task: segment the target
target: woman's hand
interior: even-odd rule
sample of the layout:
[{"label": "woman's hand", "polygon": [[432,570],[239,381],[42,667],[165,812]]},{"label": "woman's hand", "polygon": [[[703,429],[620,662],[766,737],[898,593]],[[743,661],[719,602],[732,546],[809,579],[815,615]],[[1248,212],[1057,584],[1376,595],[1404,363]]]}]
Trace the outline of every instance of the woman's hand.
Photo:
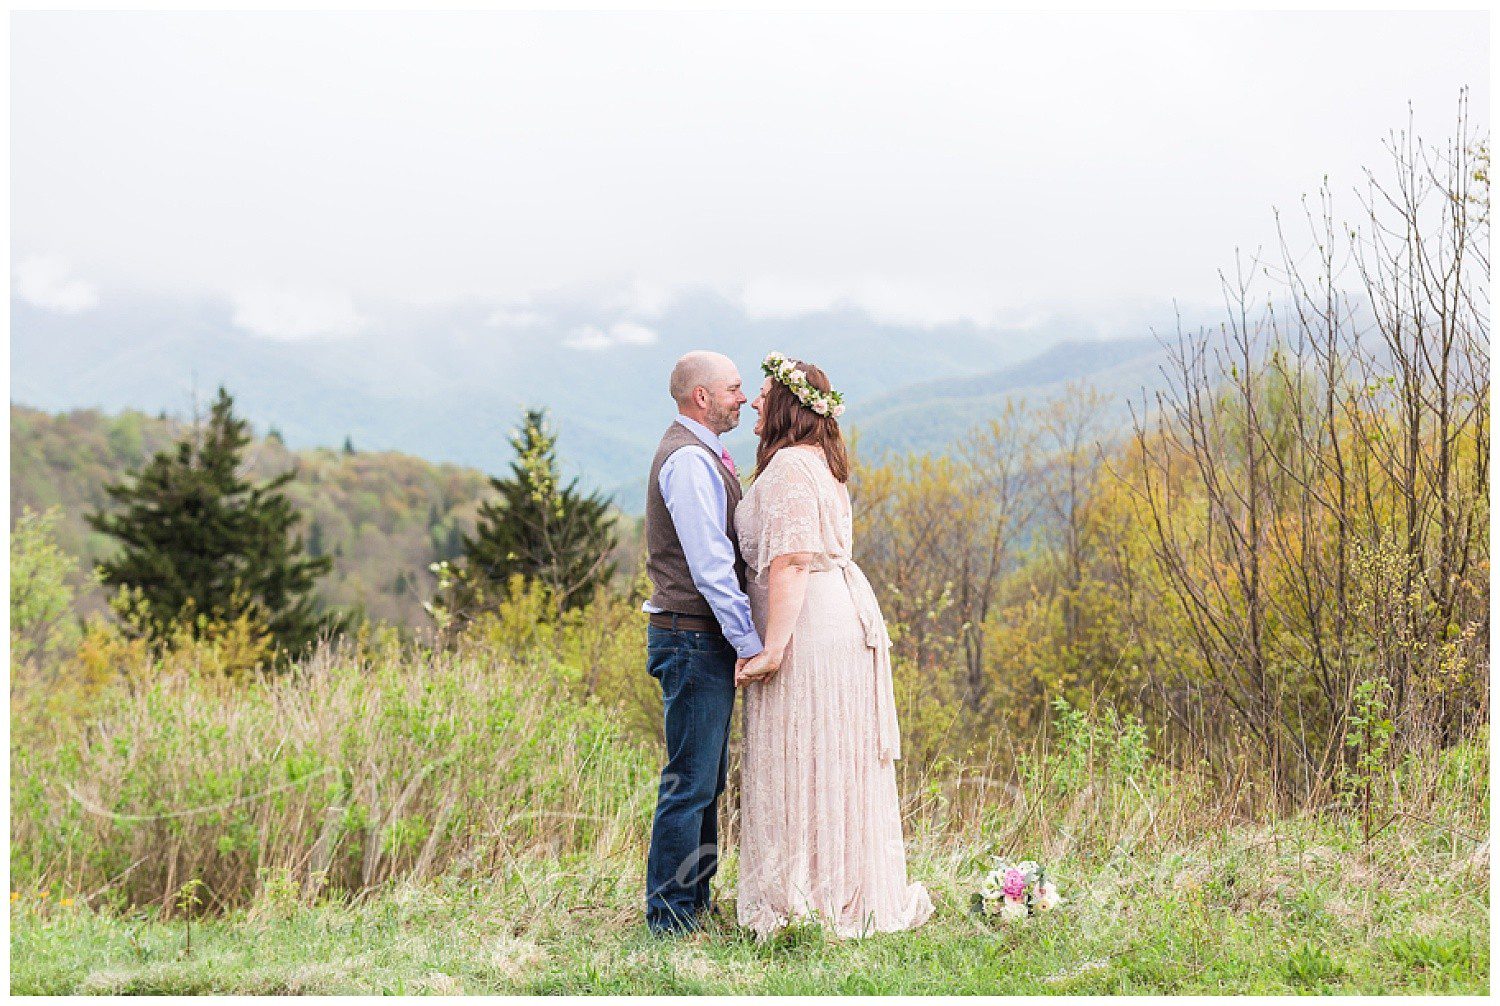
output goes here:
[{"label": "woman's hand", "polygon": [[763,650],[762,652],[748,659],[742,658],[737,664],[735,679],[736,686],[741,686],[766,678],[780,669],[784,654],[779,651]]}]

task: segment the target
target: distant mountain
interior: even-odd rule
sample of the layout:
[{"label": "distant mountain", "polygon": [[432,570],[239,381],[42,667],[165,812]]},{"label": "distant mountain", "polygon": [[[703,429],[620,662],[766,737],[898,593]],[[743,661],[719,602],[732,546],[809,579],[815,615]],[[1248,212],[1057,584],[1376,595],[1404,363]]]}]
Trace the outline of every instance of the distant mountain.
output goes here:
[{"label": "distant mountain", "polygon": [[[1099,328],[1083,319],[1055,317],[1024,328],[982,328],[966,322],[922,328],[883,323],[847,307],[784,318],[755,317],[719,295],[699,291],[654,314],[636,315],[602,301],[539,303],[523,311],[496,311],[492,305],[466,304],[382,310],[358,335],[342,339],[278,340],[249,334],[237,327],[232,306],[223,301],[106,296],[98,308],[72,315],[39,310],[17,299],[12,302],[12,402],[52,411],[82,408],[187,416],[193,391],[205,402],[222,382],[257,429],[277,428],[290,448],[339,447],[348,435],[360,451],[395,451],[493,473],[503,471],[511,453],[506,438],[526,405],[547,406],[559,434],[560,457],[585,486],[613,493],[622,509],[639,512],[649,455],[673,411],[664,386],[671,363],[689,348],[716,348],[733,357],[750,387],[759,384],[758,361],[772,348],[818,362],[830,372],[850,403],[852,423],[885,445],[938,445],[960,426],[965,410],[988,408],[984,374],[1000,373],[1055,344],[1097,338]],[[1098,371],[1097,360],[1065,355],[1032,361],[1024,387]],[[753,461],[749,421],[725,439],[742,466]],[[1138,311],[1114,326],[1144,332],[1146,314]]]},{"label": "distant mountain", "polygon": [[[352,453],[321,447],[294,449],[283,443],[283,419],[272,418],[277,435],[261,435],[247,451],[247,471],[259,481],[296,466],[299,472],[286,491],[305,519],[301,527],[314,552],[332,554],[335,568],[319,590],[326,602],[342,606],[362,606],[371,616],[410,626],[426,624],[420,604],[432,591],[431,561],[458,554],[460,534],[471,532],[479,503],[491,494],[486,473],[471,467],[435,462],[393,451],[356,450]],[[852,392],[857,422],[850,424],[866,458],[892,451],[944,451],[978,423],[1002,413],[1007,398],[1018,397],[1038,405],[1062,391],[1070,381],[1083,381],[1113,397],[1110,408],[1123,420],[1126,400],[1159,385],[1164,351],[1154,339],[1065,342],[1020,363],[979,375],[921,381],[860,402]],[[101,610],[104,595],[83,575],[115,546],[87,526],[83,515],[108,504],[103,485],[120,480],[187,432],[183,420],[128,410],[112,416],[91,408],[56,414],[13,404],[11,408],[11,519],[25,508],[61,507],[60,544],[84,563],[75,587],[83,592],[85,610]],[[597,463],[600,443],[615,444],[614,473],[644,472],[644,458],[671,412],[665,409],[655,425],[615,428],[581,409],[572,419],[573,443],[560,445],[563,459],[574,470]],[[615,500],[625,515],[619,526],[625,545],[623,568],[631,569],[640,544],[638,518],[644,499],[644,476],[638,474],[617,484]],[[498,473],[508,469],[509,447],[504,445],[489,468]],[[310,398],[297,403],[306,410],[340,408]],[[591,387],[606,388],[609,382],[591,374],[581,379]],[[737,432],[739,452],[747,453],[754,441]],[[134,356],[124,352],[118,360],[124,377]],[[102,373],[82,376],[105,387]],[[153,368],[138,360],[142,378]],[[316,385],[303,374],[301,387]]]},{"label": "distant mountain", "polygon": [[977,425],[1001,414],[1008,399],[1022,399],[1031,404],[1042,404],[1062,393],[1073,382],[1087,384],[1107,396],[1109,416],[1122,422],[1128,415],[1128,402],[1162,385],[1161,365],[1166,361],[1165,350],[1155,338],[1060,343],[1023,362],[981,375],[933,380],[910,384],[865,403],[852,427],[858,434],[861,451],[868,457],[916,451],[941,453]]}]

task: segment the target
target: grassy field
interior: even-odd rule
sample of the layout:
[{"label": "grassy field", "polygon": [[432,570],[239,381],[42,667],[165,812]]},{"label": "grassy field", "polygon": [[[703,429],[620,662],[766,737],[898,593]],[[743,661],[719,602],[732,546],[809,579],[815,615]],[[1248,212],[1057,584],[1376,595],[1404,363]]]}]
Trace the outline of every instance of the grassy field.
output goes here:
[{"label": "grassy field", "polygon": [[[810,928],[787,931],[761,945],[731,925],[676,942],[647,935],[640,919],[641,863],[523,862],[505,876],[398,884],[357,904],[307,904],[272,883],[253,905],[211,919],[157,921],[154,912],[97,911],[25,890],[12,897],[11,989],[14,994],[388,993],[843,994],[921,993],[1487,993],[1489,988],[1488,846],[1440,826],[1400,818],[1365,848],[1347,820],[1283,822],[1278,828],[1236,828],[1146,859],[1123,854],[1092,864],[1061,861],[1056,869],[1069,903],[1056,912],[1006,927],[981,921],[965,911],[980,865],[959,854],[912,853],[912,873],[932,887],[939,913],[921,930],[839,943]],[[732,892],[732,858],[722,887]]]},{"label": "grassy field", "polygon": [[[1365,842],[1360,815],[1337,805],[1270,818],[1253,780],[1228,780],[1156,757],[1137,721],[1064,708],[1046,746],[937,771],[902,762],[910,874],[931,889],[938,913],[920,930],[841,943],[805,926],[758,943],[729,923],[681,942],[651,938],[643,924],[644,865],[660,747],[629,734],[614,707],[572,698],[546,667],[512,663],[478,645],[438,654],[391,645],[383,652],[330,649],[289,675],[239,687],[216,672],[174,671],[96,695],[87,717],[52,716],[49,705],[13,705],[11,744],[11,992],[16,993],[891,993],[1484,992],[1488,991],[1488,734],[1402,761],[1379,779],[1372,840]],[[1042,860],[1068,903],[1009,929],[968,912],[992,854]],[[728,814],[720,896],[734,897],[734,819]]]}]

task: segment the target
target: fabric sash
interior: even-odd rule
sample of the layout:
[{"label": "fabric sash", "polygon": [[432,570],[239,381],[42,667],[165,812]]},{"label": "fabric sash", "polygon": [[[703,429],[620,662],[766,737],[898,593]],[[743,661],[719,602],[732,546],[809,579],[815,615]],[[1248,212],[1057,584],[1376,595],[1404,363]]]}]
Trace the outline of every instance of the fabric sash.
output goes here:
[{"label": "fabric sash", "polygon": [[891,642],[872,586],[859,566],[850,558],[834,558],[833,562],[842,572],[864,632],[865,643],[875,654],[875,692],[878,753],[881,761],[901,758],[899,731],[895,707],[892,668],[890,657]]}]

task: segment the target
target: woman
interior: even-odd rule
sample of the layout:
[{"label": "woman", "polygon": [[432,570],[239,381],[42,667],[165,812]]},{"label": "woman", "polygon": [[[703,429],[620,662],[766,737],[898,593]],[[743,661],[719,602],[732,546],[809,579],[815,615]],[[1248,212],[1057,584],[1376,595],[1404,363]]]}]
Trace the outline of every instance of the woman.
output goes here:
[{"label": "woman", "polygon": [[843,938],[913,928],[925,922],[934,908],[923,885],[908,884],[894,760],[900,756],[889,660],[890,641],[870,584],[851,558],[852,514],[847,488],[848,458],[837,421],[844,407],[821,369],[772,353],[761,366],[767,377],[752,407],[757,411],[757,474],[736,513],[736,529],[749,574],[747,594],[766,649],[739,670],[735,680],[744,686],[745,734],[742,763],[741,835],[737,916],[762,938],[794,917],[817,917]]}]

